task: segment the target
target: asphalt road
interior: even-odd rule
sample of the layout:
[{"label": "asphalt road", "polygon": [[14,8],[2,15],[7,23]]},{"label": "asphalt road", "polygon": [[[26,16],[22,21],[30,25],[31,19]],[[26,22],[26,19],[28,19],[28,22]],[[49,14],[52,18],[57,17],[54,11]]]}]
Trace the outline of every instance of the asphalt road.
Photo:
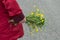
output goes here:
[{"label": "asphalt road", "polygon": [[60,40],[60,0],[17,0],[19,4],[22,9],[24,14],[26,15],[24,16],[28,15],[31,10],[32,10],[33,6],[33,5],[37,5],[43,12],[44,13],[47,20],[46,27],[45,26],[46,31],[42,31],[42,32],[39,31],[38,33],[34,33],[34,36],[32,36],[30,35],[28,26],[25,24],[23,24],[25,35],[21,38],[17,40]]}]

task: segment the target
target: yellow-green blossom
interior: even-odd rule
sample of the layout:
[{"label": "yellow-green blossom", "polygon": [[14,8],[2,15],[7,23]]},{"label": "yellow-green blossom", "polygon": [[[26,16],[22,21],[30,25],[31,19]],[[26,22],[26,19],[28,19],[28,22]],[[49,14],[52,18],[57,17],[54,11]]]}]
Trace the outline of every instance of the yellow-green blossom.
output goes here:
[{"label": "yellow-green blossom", "polygon": [[35,12],[31,12],[31,15],[35,14],[33,13]]},{"label": "yellow-green blossom", "polygon": [[40,14],[42,18],[44,15],[44,14]]},{"label": "yellow-green blossom", "polygon": [[44,20],[41,21],[44,22]]},{"label": "yellow-green blossom", "polygon": [[36,25],[35,28],[36,30],[34,31],[38,32],[38,27]]},{"label": "yellow-green blossom", "polygon": [[36,28],[36,32],[38,32],[38,28]]},{"label": "yellow-green blossom", "polygon": [[37,13],[36,16],[40,16],[41,15]]},{"label": "yellow-green blossom", "polygon": [[40,11],[38,8],[35,10]]}]

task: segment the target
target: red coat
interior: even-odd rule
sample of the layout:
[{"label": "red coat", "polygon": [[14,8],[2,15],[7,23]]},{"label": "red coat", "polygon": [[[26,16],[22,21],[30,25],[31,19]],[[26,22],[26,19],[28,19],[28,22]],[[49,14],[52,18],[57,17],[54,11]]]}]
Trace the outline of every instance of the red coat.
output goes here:
[{"label": "red coat", "polygon": [[22,14],[22,11],[19,7],[16,1],[17,0],[0,0],[0,40],[14,40],[18,38],[23,36],[24,33],[23,28],[21,23],[20,23],[16,26],[10,24],[8,21],[10,17],[10,16],[14,16],[18,14]]}]

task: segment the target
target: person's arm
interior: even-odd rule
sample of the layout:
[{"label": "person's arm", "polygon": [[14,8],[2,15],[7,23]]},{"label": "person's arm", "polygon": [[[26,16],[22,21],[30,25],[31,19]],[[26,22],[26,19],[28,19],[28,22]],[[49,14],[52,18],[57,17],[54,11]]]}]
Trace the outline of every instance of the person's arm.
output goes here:
[{"label": "person's arm", "polygon": [[[18,23],[23,20],[24,21],[25,21],[25,17],[23,13],[13,16],[10,16],[10,22]],[[11,20],[12,20],[12,21],[11,22]]]},{"label": "person's arm", "polygon": [[[4,5],[7,10],[9,14],[10,20],[9,22],[19,23],[20,22],[21,23],[26,20],[24,15],[17,2],[15,1],[17,0],[3,0]],[[12,20],[14,21],[11,21]]]}]

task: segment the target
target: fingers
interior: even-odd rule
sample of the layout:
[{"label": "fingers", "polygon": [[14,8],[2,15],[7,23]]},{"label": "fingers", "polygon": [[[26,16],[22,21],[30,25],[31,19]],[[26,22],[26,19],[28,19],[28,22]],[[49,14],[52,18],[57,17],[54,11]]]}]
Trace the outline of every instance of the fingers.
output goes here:
[{"label": "fingers", "polygon": [[16,23],[15,23],[13,19],[9,20],[8,23],[10,23],[15,26],[18,24]]},{"label": "fingers", "polygon": [[12,23],[15,21],[12,19],[7,22]]},{"label": "fingers", "polygon": [[23,19],[23,20],[18,23],[25,23],[26,22],[26,18]]}]

